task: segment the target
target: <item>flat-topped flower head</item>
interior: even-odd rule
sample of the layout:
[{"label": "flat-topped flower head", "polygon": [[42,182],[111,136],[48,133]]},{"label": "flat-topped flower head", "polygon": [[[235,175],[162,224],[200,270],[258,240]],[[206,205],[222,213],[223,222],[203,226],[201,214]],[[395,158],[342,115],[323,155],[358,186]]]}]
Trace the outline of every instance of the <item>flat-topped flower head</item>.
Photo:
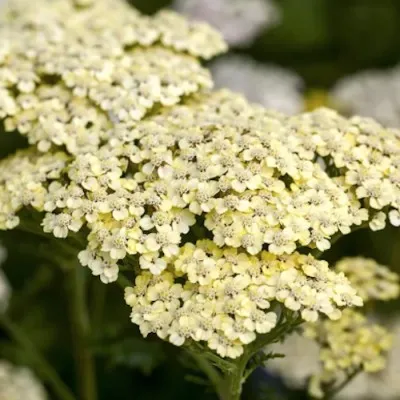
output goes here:
[{"label": "flat-topped flower head", "polygon": [[191,23],[182,17],[170,11],[161,11],[153,17],[142,16],[122,0],[79,1],[65,0],[43,0],[33,3],[26,0],[6,2],[0,17],[0,32],[2,52],[0,56],[0,116],[4,120],[6,131],[16,130],[27,136],[29,142],[45,152],[53,145],[64,146],[72,154],[93,151],[114,135],[114,131],[125,129],[127,123],[140,120],[154,108],[176,104],[182,97],[211,87],[212,83],[209,72],[200,65],[198,58],[209,58],[225,50],[226,46],[219,34],[203,23]]},{"label": "flat-topped flower head", "polygon": [[[265,349],[266,352],[285,354],[285,357],[273,360],[268,360],[265,366],[269,371],[279,374],[288,386],[293,389],[300,390],[306,387],[307,383],[311,383],[310,389],[315,397],[320,397],[322,392],[330,391],[334,388],[339,387],[354,369],[360,372],[335,396],[339,399],[362,399],[369,398],[391,400],[397,399],[399,385],[398,380],[398,357],[400,349],[400,337],[398,320],[390,329],[394,340],[389,353],[385,350],[381,353],[385,360],[384,370],[368,371],[357,365],[357,360],[361,361],[358,352],[363,350],[356,344],[357,351],[353,351],[348,345],[350,343],[354,344],[359,339],[364,341],[363,347],[369,342],[373,345],[371,340],[375,334],[375,351],[383,350],[389,342],[385,342],[389,338],[389,334],[377,326],[370,323],[363,326],[357,325],[358,313],[349,317],[355,319],[354,326],[348,330],[349,324],[344,324],[339,320],[334,323],[341,329],[333,328],[327,342],[324,342],[324,338],[316,336],[316,331],[321,328],[311,327],[311,335],[308,323],[305,330],[309,337],[304,336],[304,331],[295,333],[286,338],[284,342]],[[325,363],[333,353],[337,363],[341,353],[340,366],[349,365],[348,358],[353,358],[353,364],[347,371],[338,369],[326,371]],[[365,340],[360,338],[358,328],[363,330]],[[320,319],[317,324],[325,324]],[[325,330],[325,339],[329,336]],[[377,360],[381,361],[377,352]],[[345,331],[348,338],[344,339]],[[350,335],[354,335],[351,341]],[[333,325],[332,321],[329,328]]]},{"label": "flat-topped flower head", "polygon": [[45,400],[48,398],[43,385],[39,382],[34,374],[28,369],[24,367],[17,367],[4,360],[0,360],[0,400]]},{"label": "flat-topped flower head", "polygon": [[214,350],[222,357],[236,358],[242,354],[243,347],[256,339],[256,335],[270,332],[276,325],[282,308],[271,305],[280,303],[293,312],[298,312],[305,321],[316,321],[321,314],[333,319],[340,318],[342,307],[362,306],[362,301],[345,277],[330,270],[325,261],[319,261],[310,256],[301,255],[297,253],[286,257],[280,257],[264,251],[256,257],[232,248],[221,249],[210,240],[203,240],[194,244],[188,243],[179,249],[179,254],[162,264],[163,272],[159,272],[156,265],[143,261],[150,271],[143,272],[137,276],[134,287],[126,289],[125,298],[128,305],[132,307],[131,321],[138,325],[144,337],[152,332],[178,346],[190,341],[206,342],[209,348]]},{"label": "flat-topped flower head", "polygon": [[335,271],[339,272],[343,272],[357,291],[358,295],[366,302],[376,300],[385,301],[398,298],[400,293],[399,276],[387,267],[379,264],[373,259],[361,257],[349,257],[341,260],[334,267]]},{"label": "flat-topped flower head", "polygon": [[[265,250],[277,255],[291,254],[301,247],[326,251],[335,235],[350,233],[353,228],[367,223],[374,230],[384,228],[388,214],[390,222],[397,225],[400,205],[397,154],[400,150],[398,131],[386,130],[372,120],[356,118],[348,120],[327,109],[288,117],[247,102],[242,96],[223,90],[193,96],[179,105],[162,108],[138,121],[121,126],[101,145],[97,144],[94,151],[71,155],[66,151],[49,150],[46,154],[32,148],[18,153],[1,162],[0,184],[1,190],[0,224],[3,229],[11,229],[19,224],[18,212],[23,208],[31,207],[43,214],[43,230],[61,238],[67,237],[70,232],[88,231],[88,247],[79,259],[106,283],[117,279],[118,264],[127,257],[137,258],[144,269],[160,273],[165,265],[194,234],[197,240],[210,237],[219,248],[243,248],[249,255],[256,255]],[[84,135],[89,134],[91,129],[83,128]],[[202,233],[196,232],[198,223]]]},{"label": "flat-topped flower head", "polygon": [[[391,338],[381,326],[370,326],[362,315],[352,310],[370,299],[388,299],[399,295],[398,282],[385,268],[369,262],[361,275],[345,260],[334,269],[317,257],[337,238],[365,225],[373,230],[384,229],[387,219],[395,226],[400,225],[400,131],[386,129],[370,119],[342,117],[328,109],[288,116],[248,102],[244,97],[228,90],[211,91],[212,77],[200,62],[226,50],[221,36],[203,23],[191,22],[167,10],[150,17],[143,16],[120,0],[40,0],[38,4],[18,0],[8,3],[0,19],[0,118],[6,129],[26,136],[30,146],[0,161],[0,230],[16,228],[46,237],[54,248],[54,260],[71,266],[76,258],[104,283],[117,281],[120,268],[130,272],[131,283],[123,276],[126,303],[132,308],[131,319],[145,337],[151,333],[175,345],[203,351],[202,360],[218,369],[219,393],[235,382],[234,397],[238,398],[244,377],[260,359],[254,355],[267,344],[278,341],[306,320],[306,334],[321,346],[322,372],[311,379],[311,392],[319,397],[327,385],[360,369],[374,372],[382,369]],[[9,367],[3,367],[8,391],[10,386]],[[0,362],[0,398],[2,371]],[[240,360],[220,360],[216,357]]]},{"label": "flat-topped flower head", "polygon": [[320,356],[321,368],[320,372],[311,377],[309,389],[311,395],[317,398],[323,398],[324,394],[324,389],[330,385],[341,382],[354,373],[361,371],[369,373],[375,373],[383,370],[386,364],[387,354],[391,347],[392,343],[392,337],[385,328],[379,325],[371,325],[368,321],[362,314],[350,309],[344,310],[342,318],[338,321],[333,321],[327,320],[321,323],[315,324],[308,324],[305,331],[306,336],[316,341],[321,347]]}]

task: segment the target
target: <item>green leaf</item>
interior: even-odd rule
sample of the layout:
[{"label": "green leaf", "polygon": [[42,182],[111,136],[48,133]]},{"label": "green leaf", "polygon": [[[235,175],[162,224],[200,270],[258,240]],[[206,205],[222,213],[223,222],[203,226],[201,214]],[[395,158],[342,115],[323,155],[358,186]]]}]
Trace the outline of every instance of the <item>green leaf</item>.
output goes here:
[{"label": "green leaf", "polygon": [[104,348],[97,349],[97,353],[107,357],[110,368],[114,368],[118,366],[124,366],[126,367],[140,370],[144,375],[149,375],[166,359],[162,343],[149,341],[139,338],[129,338],[115,343]]}]

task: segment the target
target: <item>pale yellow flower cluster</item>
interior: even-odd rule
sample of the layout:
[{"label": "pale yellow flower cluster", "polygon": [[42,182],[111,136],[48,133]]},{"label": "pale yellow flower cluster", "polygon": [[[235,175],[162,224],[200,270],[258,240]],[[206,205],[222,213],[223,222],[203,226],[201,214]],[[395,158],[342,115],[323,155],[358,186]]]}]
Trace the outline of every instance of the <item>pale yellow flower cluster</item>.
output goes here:
[{"label": "pale yellow flower cluster", "polygon": [[264,251],[258,256],[252,256],[243,251],[230,248],[221,249],[210,240],[202,240],[194,244],[188,243],[181,248],[178,255],[167,264],[167,269],[159,275],[144,271],[137,277],[133,288],[127,288],[125,295],[126,301],[132,308],[131,320],[139,326],[142,334],[156,333],[159,337],[179,346],[187,340],[203,341],[221,356],[235,358],[242,354],[243,347],[256,339],[256,334],[267,333],[276,326],[279,314],[282,310],[278,307],[272,307],[271,302],[280,302],[289,310],[299,312],[304,320],[317,321],[319,312],[333,319],[341,318],[340,308],[362,305],[362,301],[343,274],[337,274],[329,269],[326,261],[319,261],[310,256],[295,253],[289,256],[277,256]]},{"label": "pale yellow flower cluster", "polygon": [[[73,156],[60,152],[40,153],[32,149],[18,154],[2,162],[0,222],[2,229],[17,226],[16,213],[25,205],[46,213],[43,222],[44,232],[53,232],[56,237],[66,237],[69,231],[78,232],[83,225],[89,227],[88,248],[79,256],[83,265],[87,265],[106,282],[116,280],[118,271],[117,263],[128,255],[137,255],[143,268],[159,273],[164,269],[169,259],[177,254],[187,235],[193,235],[195,223],[211,233],[214,241],[220,247],[244,248],[251,255],[259,254],[267,245],[272,254],[291,254],[299,247],[306,246],[324,251],[330,247],[330,241],[335,234],[348,234],[353,227],[368,221],[373,229],[384,227],[385,214],[377,209],[390,207],[380,198],[388,186],[393,197],[398,189],[393,180],[395,175],[394,157],[385,156],[370,145],[357,145],[358,140],[387,138],[396,150],[397,137],[371,121],[364,122],[347,120],[327,110],[287,117],[250,104],[242,97],[225,90],[195,96],[184,104],[161,110],[128,128],[115,130],[108,141],[96,151]],[[354,178],[357,168],[380,177],[373,181],[376,191],[361,193],[371,183],[370,179],[358,181]],[[356,152],[362,149],[371,156],[343,165],[348,158],[343,149],[354,151],[345,140],[350,140]],[[367,136],[364,132],[367,126],[376,135]],[[319,158],[321,162],[335,165],[320,165],[314,158]],[[390,173],[386,180],[378,175]],[[392,197],[391,207],[397,204]],[[352,176],[354,184],[347,183]]]},{"label": "pale yellow flower cluster", "polygon": [[49,192],[48,186],[51,180],[61,179],[63,169],[66,167],[69,158],[64,152],[46,153],[40,153],[34,148],[22,150],[0,162],[0,229],[12,229],[19,225],[21,219],[15,214],[25,207],[31,207],[36,210],[42,211]]},{"label": "pale yellow flower cluster", "polygon": [[17,367],[4,360],[0,360],[0,400],[46,400],[47,396],[43,385],[39,382],[34,374],[29,370],[27,368]]},{"label": "pale yellow flower cluster", "polygon": [[225,50],[226,46],[219,34],[205,24],[188,22],[174,12],[162,11],[152,18],[141,15],[124,1],[100,0],[96,2],[64,0],[41,0],[33,2],[25,0],[12,0],[5,5],[0,18],[0,118],[5,119],[5,127],[7,131],[17,130],[28,137],[30,144],[37,144],[40,151],[48,151],[52,145],[65,146],[70,153],[74,154],[97,150],[100,145],[114,135],[114,130],[131,129],[133,122],[141,119],[149,112],[160,106],[168,106],[178,103],[181,98],[197,91],[210,88],[212,84],[209,72],[201,66],[197,58],[209,58]]},{"label": "pale yellow flower cluster", "polygon": [[400,291],[399,276],[387,267],[379,264],[373,259],[361,257],[348,257],[340,260],[334,267],[335,271],[339,272],[343,272],[357,291],[357,293],[365,302],[375,300],[385,301],[395,299],[399,297]]},{"label": "pale yellow flower cluster", "polygon": [[291,126],[298,134],[296,136],[300,143],[296,151],[303,157],[319,157],[318,161],[333,175],[337,175],[336,183],[365,207],[369,208],[372,219],[369,224],[372,230],[379,230],[384,228],[386,223],[386,214],[388,213],[390,221],[394,226],[400,226],[400,130],[386,129],[370,118],[354,117],[350,119],[343,118],[335,112],[325,109],[321,109],[312,113],[304,114],[299,118],[295,118]]},{"label": "pale yellow flower cluster", "polygon": [[[266,351],[285,355],[285,357],[270,360],[265,364],[268,371],[278,374],[284,381],[287,386],[293,389],[303,390],[312,375],[317,374],[320,369],[319,357],[320,347],[313,339],[307,338],[299,332],[291,335],[285,339],[284,343],[277,344],[272,347],[267,347]],[[349,382],[334,398],[346,400],[364,400],[368,399],[397,400],[400,389],[399,375],[400,349],[400,332],[398,320],[396,325],[389,328],[394,337],[393,344],[388,355],[385,369],[376,373],[370,373],[362,372]]]},{"label": "pale yellow flower cluster", "polygon": [[378,325],[373,325],[368,322],[367,318],[360,313],[350,309],[345,309],[341,319],[337,321],[326,320],[321,323],[315,324],[308,324],[304,335],[317,341],[321,345],[320,360],[322,364],[322,371],[312,376],[309,388],[311,394],[317,398],[322,398],[324,394],[324,387],[340,381],[358,371],[375,372],[383,370],[385,366],[387,353],[391,348],[392,336],[388,333],[386,329]]},{"label": "pale yellow flower cluster", "polygon": [[120,265],[139,265],[135,287],[127,291],[127,301],[133,308],[133,319],[145,334],[154,332],[178,345],[188,339],[204,341],[221,356],[237,357],[258,333],[266,333],[275,326],[279,307],[269,309],[271,300],[280,303],[309,321],[316,321],[320,312],[335,320],[341,316],[341,308],[363,304],[343,273],[330,272],[326,263],[295,252],[300,247],[325,251],[335,235],[350,233],[351,229],[368,222],[373,230],[383,228],[387,212],[393,224],[400,222],[399,132],[385,129],[371,120],[356,118],[348,120],[328,110],[288,117],[248,103],[244,98],[229,91],[210,92],[211,77],[196,58],[208,58],[226,48],[219,35],[203,24],[191,24],[171,12],[162,12],[152,17],[143,17],[120,1],[44,0],[35,3],[19,0],[8,3],[0,25],[0,115],[7,129],[25,134],[33,146],[0,161],[0,229],[11,229],[20,225],[20,210],[37,211],[44,231],[62,239],[73,233],[87,234],[87,248],[79,253],[80,262],[106,283],[117,280]]},{"label": "pale yellow flower cluster", "polygon": [[[373,324],[361,313],[347,308],[342,313],[342,317],[337,320],[320,319],[315,323],[307,323],[301,331],[301,335],[293,335],[283,344],[274,346],[273,351],[287,354],[287,358],[270,362],[265,366],[281,374],[288,385],[297,388],[305,386],[307,379],[311,377],[309,388],[312,395],[317,398],[322,398],[324,393],[338,386],[355,372],[364,374],[359,380],[363,382],[368,380],[367,374],[381,371],[386,367],[387,353],[391,346],[391,336],[385,328],[379,325]],[[352,286],[364,302],[395,299],[399,297],[399,277],[388,268],[377,263],[371,259],[360,257],[349,258],[338,261],[332,270],[339,274],[345,274]],[[356,392],[356,387],[344,391],[343,398],[351,397],[349,393]],[[299,369],[298,364],[299,359],[306,367]]]}]

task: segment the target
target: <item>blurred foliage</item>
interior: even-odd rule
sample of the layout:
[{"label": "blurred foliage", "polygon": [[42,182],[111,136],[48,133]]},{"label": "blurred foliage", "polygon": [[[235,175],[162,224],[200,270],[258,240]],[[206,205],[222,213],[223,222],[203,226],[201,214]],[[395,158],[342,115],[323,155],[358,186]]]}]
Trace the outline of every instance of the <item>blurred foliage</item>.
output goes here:
[{"label": "blurred foliage", "polygon": [[[282,10],[282,21],[275,28],[266,30],[249,48],[240,50],[261,61],[272,62],[295,69],[304,78],[308,87],[330,87],[339,77],[367,68],[384,67],[393,65],[400,61],[400,1],[395,0],[274,0]],[[136,7],[146,13],[154,13],[160,8],[168,6],[171,2],[167,0],[128,0]]]}]

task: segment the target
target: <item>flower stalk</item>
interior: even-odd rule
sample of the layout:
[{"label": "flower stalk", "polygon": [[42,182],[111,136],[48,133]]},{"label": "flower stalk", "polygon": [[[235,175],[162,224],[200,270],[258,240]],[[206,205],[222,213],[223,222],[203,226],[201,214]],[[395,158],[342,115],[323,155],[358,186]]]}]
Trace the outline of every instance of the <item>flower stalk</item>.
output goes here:
[{"label": "flower stalk", "polygon": [[262,366],[264,361],[270,357],[263,353],[263,349],[268,345],[281,340],[303,322],[296,314],[286,313],[281,313],[280,319],[278,325],[270,333],[259,336],[256,341],[245,347],[243,354],[239,357],[228,362],[213,353],[206,351],[202,351],[194,346],[189,347],[189,352],[199,368],[207,377],[214,388],[220,400],[240,400],[242,392],[243,386],[250,375],[258,366]]},{"label": "flower stalk", "polygon": [[97,398],[95,363],[92,352],[88,344],[88,340],[90,333],[90,326],[86,302],[86,271],[79,265],[75,265],[68,273],[68,281],[71,301],[70,306],[70,312],[76,368],[78,387],[79,399],[84,400],[96,400]]},{"label": "flower stalk", "polygon": [[32,343],[27,335],[4,314],[0,316],[0,324],[2,327],[10,336],[29,356],[36,367],[39,374],[42,378],[52,389],[54,393],[59,400],[76,400],[75,396],[65,384],[52,366],[39,352]]}]

